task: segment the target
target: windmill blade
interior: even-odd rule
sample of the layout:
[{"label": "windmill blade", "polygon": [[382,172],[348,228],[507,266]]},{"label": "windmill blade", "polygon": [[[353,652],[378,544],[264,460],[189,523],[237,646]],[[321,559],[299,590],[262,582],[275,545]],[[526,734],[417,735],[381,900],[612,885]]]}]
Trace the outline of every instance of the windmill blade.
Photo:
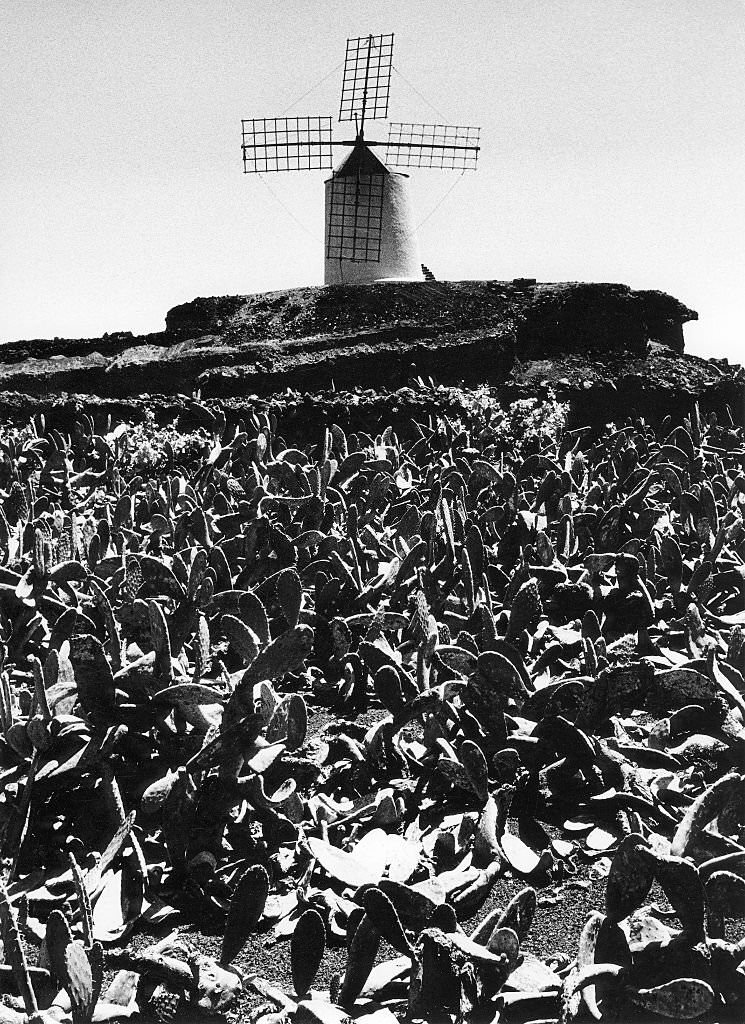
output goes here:
[{"label": "windmill blade", "polygon": [[327,243],[327,258],[348,260],[354,262],[379,262],[381,256],[383,203],[386,174],[358,174],[346,176],[336,176],[329,182],[326,237]]},{"label": "windmill blade", "polygon": [[255,173],[332,168],[331,116],[310,117],[243,119],[242,124],[242,146],[244,173]]},{"label": "windmill blade", "polygon": [[479,150],[480,127],[392,122],[389,126],[389,134],[386,146],[386,164],[399,167],[444,168],[464,171],[476,169]]},{"label": "windmill blade", "polygon": [[392,62],[393,42],[394,34],[371,35],[347,39],[346,54],[339,117],[339,121],[374,119],[387,117]]}]

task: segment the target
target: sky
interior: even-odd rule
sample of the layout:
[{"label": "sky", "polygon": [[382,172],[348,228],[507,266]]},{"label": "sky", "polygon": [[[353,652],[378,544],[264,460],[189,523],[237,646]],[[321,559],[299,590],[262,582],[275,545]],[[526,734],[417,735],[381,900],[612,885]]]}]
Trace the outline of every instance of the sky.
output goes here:
[{"label": "sky", "polygon": [[241,159],[241,117],[338,114],[346,37],[393,32],[395,37],[389,113],[392,119],[482,126],[478,171],[413,170],[411,184],[422,258],[439,279],[513,279],[608,281],[667,291],[698,312],[701,320],[685,328],[688,351],[745,362],[745,0],[369,0],[365,3],[315,0],[0,0],[0,339],[98,336],[108,331],[158,332],[169,308],[198,296],[242,294],[323,282],[323,171],[244,176]]}]

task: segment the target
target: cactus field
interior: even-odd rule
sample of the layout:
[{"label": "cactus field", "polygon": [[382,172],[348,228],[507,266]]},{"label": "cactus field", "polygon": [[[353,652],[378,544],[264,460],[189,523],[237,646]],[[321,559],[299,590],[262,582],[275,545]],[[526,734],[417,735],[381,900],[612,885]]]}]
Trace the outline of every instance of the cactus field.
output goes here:
[{"label": "cactus field", "polygon": [[265,411],[239,416],[214,401],[185,400],[190,425],[134,425],[84,410],[64,433],[36,414],[28,423],[0,426],[0,1024],[89,1024],[93,1021],[249,1021],[253,1024],[393,1024],[400,1021],[518,1024],[581,1021],[743,1021],[745,1007],[745,438],[726,410],[652,422],[641,419],[570,429],[560,403],[527,401],[505,408],[483,391],[453,416],[429,416],[396,431],[384,421],[356,434],[335,425],[298,441]]}]

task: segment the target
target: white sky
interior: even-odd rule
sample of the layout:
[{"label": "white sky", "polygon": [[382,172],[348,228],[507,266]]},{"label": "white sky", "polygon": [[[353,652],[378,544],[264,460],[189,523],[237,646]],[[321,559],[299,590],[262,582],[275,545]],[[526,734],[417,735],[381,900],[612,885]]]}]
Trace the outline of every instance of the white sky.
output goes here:
[{"label": "white sky", "polygon": [[[699,312],[701,322],[686,329],[689,351],[745,361],[745,6],[741,0],[396,0],[199,0],[0,0],[0,340],[160,330],[168,307],[201,295],[241,294],[323,281],[323,172],[243,176],[240,155],[240,117],[337,113],[346,36],[395,32],[394,67],[390,112],[393,120],[437,121],[432,106],[450,122],[483,126],[479,171],[460,176],[444,171],[413,171],[412,186],[423,258],[439,278],[615,281],[668,291]],[[330,77],[287,112],[287,107],[331,71]]]}]

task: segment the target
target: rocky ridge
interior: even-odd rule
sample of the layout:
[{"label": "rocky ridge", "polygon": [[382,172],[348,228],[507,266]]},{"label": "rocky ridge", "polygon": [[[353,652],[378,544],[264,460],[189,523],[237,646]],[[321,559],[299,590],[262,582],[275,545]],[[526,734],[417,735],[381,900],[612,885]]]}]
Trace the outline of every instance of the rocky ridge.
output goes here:
[{"label": "rocky ridge", "polygon": [[79,396],[137,415],[143,403],[166,412],[181,404],[178,396],[200,390],[202,397],[219,399],[238,409],[257,402],[272,409],[323,421],[332,414],[352,425],[379,406],[417,412],[432,399],[409,386],[414,379],[431,377],[441,385],[439,401],[447,402],[448,388],[494,386],[506,400],[554,393],[573,404],[578,418],[627,414],[631,407],[642,413],[666,413],[698,401],[704,405],[742,407],[743,371],[684,354],[683,325],[698,315],[673,297],[657,291],[635,291],[621,284],[540,284],[527,280],[401,283],[359,287],[307,288],[245,296],[199,298],[168,311],[164,332],[140,336],[117,332],[100,338],[20,341],[3,346],[0,368],[0,405],[6,416],[23,415],[50,401],[61,412]]}]

